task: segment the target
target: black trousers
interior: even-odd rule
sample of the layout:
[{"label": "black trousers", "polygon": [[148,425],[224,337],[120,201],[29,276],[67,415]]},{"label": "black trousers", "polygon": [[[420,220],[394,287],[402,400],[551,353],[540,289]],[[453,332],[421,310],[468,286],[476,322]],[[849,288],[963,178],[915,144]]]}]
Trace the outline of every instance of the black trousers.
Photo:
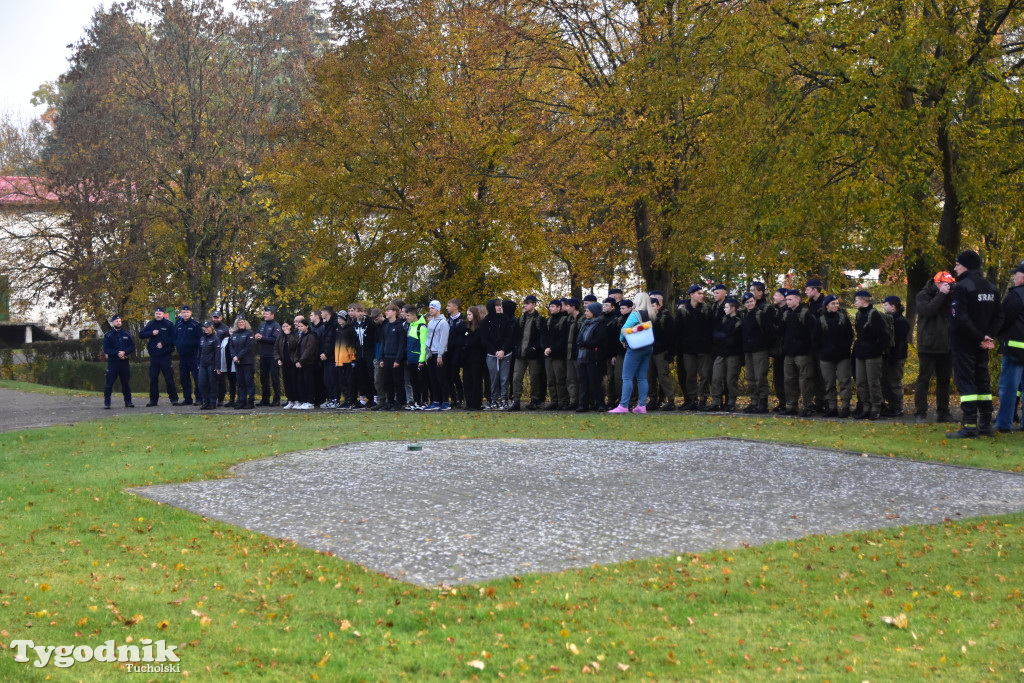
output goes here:
[{"label": "black trousers", "polygon": [[485,360],[482,358],[478,360],[471,359],[465,362],[462,374],[462,387],[465,404],[465,408],[469,410],[481,410],[483,406],[483,381],[485,374]]},{"label": "black trousers", "polygon": [[197,392],[196,391],[197,401],[201,401],[205,405],[216,406],[217,385],[218,379],[215,366],[211,365],[209,366],[200,366],[198,369]]},{"label": "black trousers", "polygon": [[219,376],[219,400],[224,403],[226,396],[233,404],[236,394],[236,372],[226,371],[228,372],[221,372]]},{"label": "black trousers", "polygon": [[953,348],[953,370],[955,384],[960,395],[963,414],[963,424],[968,427],[976,426],[980,415],[990,421],[993,410],[990,378],[988,368],[988,350],[977,348]]},{"label": "black trousers", "polygon": [[302,368],[296,368],[296,380],[298,396],[298,401],[305,403],[315,404],[319,378],[323,376],[320,366],[314,363],[304,365]]},{"label": "black trousers", "polygon": [[281,370],[284,390],[286,398],[290,402],[300,402],[297,384],[298,370],[293,363],[285,363],[280,366]]},{"label": "black trousers", "polygon": [[446,371],[450,398],[452,402],[464,402],[466,399],[466,394],[464,386],[464,360],[461,355],[461,351],[446,353],[444,359],[444,366]]},{"label": "black trousers", "polygon": [[948,414],[949,410],[950,390],[950,382],[952,374],[953,360],[951,353],[919,353],[919,374],[915,384],[915,414],[925,416],[928,410],[928,393],[930,382],[934,375],[936,381],[936,405],[938,414]]},{"label": "black trousers", "polygon": [[159,398],[159,376],[162,374],[165,380],[168,396],[172,402],[178,401],[178,395],[174,380],[170,354],[160,356],[150,357],[149,376],[150,382],[150,402],[157,402]]},{"label": "black trousers", "polygon": [[255,402],[255,365],[236,365],[237,385],[238,392],[237,393],[239,403],[251,404]]},{"label": "black trousers", "polygon": [[271,385],[273,389],[273,401],[280,401],[281,387],[280,369],[275,359],[272,356],[268,357],[260,357],[261,400],[268,403],[270,395]]},{"label": "black trousers", "polygon": [[385,384],[384,391],[384,398],[385,402],[393,405],[402,405],[406,403],[405,388],[405,367],[400,363],[396,368],[393,360],[385,360],[384,375]]},{"label": "black trousers", "polygon": [[603,394],[598,362],[577,361],[577,372],[579,384],[579,408],[593,409],[602,405]]},{"label": "black trousers", "polygon": [[109,359],[107,365],[105,378],[104,399],[105,405],[110,405],[113,387],[115,380],[120,379],[123,397],[126,405],[132,403],[130,383],[130,364],[128,360],[114,359]]},{"label": "black trousers", "polygon": [[413,395],[407,398],[407,402],[411,402],[423,405],[428,402],[428,386],[426,372],[419,367],[418,363],[413,362],[405,366],[408,379],[412,389]]},{"label": "black trousers", "polygon": [[337,375],[335,363],[331,360],[323,362],[322,366],[323,370],[322,372],[324,396],[327,400],[338,400],[340,394],[337,382]]},{"label": "black trousers", "polygon": [[438,356],[431,356],[427,358],[426,366],[430,387],[432,401],[441,404],[448,402],[448,375],[442,359],[442,366],[437,365]]},{"label": "black trousers", "polygon": [[199,368],[198,355],[192,354],[193,355],[181,356],[179,360],[179,377],[182,387],[182,394],[186,402],[192,401],[193,392],[192,391],[194,379],[196,390],[195,395],[196,403],[201,402],[203,398],[202,391],[199,384]]}]

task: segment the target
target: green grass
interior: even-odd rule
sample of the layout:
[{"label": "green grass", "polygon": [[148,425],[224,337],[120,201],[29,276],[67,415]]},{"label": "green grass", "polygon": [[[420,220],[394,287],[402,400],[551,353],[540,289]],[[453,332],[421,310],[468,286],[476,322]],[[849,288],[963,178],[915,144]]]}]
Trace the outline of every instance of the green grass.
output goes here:
[{"label": "green grass", "polygon": [[[802,539],[752,548],[679,555],[544,575],[527,575],[449,590],[427,590],[389,579],[357,565],[123,493],[127,487],[226,476],[229,465],[278,453],[363,440],[500,437],[568,437],[661,440],[727,435],[807,444],[947,463],[1019,470],[1024,459],[1024,438],[944,443],[940,426],[816,422],[730,417],[651,415],[644,419],[553,415],[245,415],[127,415],[106,421],[0,434],[0,643],[28,637],[38,644],[90,644],[148,637],[180,645],[181,668],[193,679],[341,680],[520,679],[580,680],[586,666],[607,678],[647,680],[800,678],[846,680],[897,680],[930,676],[963,680],[1018,678],[1024,665],[1024,571],[1021,567],[1024,514]],[[110,677],[116,664],[76,664],[72,669],[36,669],[0,651],[0,679],[100,680]],[[885,625],[881,616],[908,615],[905,630]]]},{"label": "green grass", "polygon": [[[25,381],[0,379],[0,388],[5,389],[56,396],[102,397],[102,391],[90,391],[78,389],[71,389]],[[116,388],[117,395],[120,396],[120,383]]]}]

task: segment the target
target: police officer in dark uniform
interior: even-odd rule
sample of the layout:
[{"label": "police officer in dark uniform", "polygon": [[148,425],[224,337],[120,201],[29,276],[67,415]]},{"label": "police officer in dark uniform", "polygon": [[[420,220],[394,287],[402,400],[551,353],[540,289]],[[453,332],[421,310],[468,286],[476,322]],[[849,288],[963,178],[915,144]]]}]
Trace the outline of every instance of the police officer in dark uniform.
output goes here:
[{"label": "police officer in dark uniform", "polygon": [[174,325],[174,342],[179,355],[179,378],[181,382],[184,400],[181,404],[186,406],[193,405],[192,392],[192,384],[194,379],[196,388],[196,403],[202,404],[203,400],[199,386],[199,367],[198,354],[199,340],[203,333],[202,327],[198,321],[192,318],[192,312],[189,305],[183,305],[180,309],[180,314]]},{"label": "police officer in dark uniform", "polygon": [[980,435],[994,435],[992,421],[993,405],[988,365],[989,351],[995,347],[995,340],[1002,323],[1002,313],[995,286],[981,275],[982,259],[974,250],[965,250],[957,256],[954,271],[957,280],[950,293],[951,301],[950,342],[953,355],[954,382],[960,394],[963,417],[961,430],[947,433],[947,438],[975,438]]},{"label": "police officer in dark uniform", "polygon": [[129,357],[135,350],[135,343],[130,333],[122,328],[122,322],[120,314],[114,314],[110,319],[111,329],[104,335],[103,350],[107,357],[107,364],[104,393],[104,409],[110,409],[112,392],[115,379],[120,378],[123,396],[126,408],[134,408],[132,400],[130,384],[130,368]]},{"label": "police officer in dark uniform", "polygon": [[[216,311],[211,315],[215,333],[221,345],[225,339],[229,338],[231,334],[230,329],[227,325],[223,323],[222,315],[220,311]],[[222,372],[217,372],[217,397],[216,406],[219,407],[223,405],[227,391],[226,380],[226,373]],[[232,382],[235,380],[232,375]],[[230,367],[230,362],[227,366]]]},{"label": "police officer in dark uniform", "polygon": [[220,374],[220,351],[221,341],[215,330],[214,323],[209,320],[202,323],[203,335],[200,339],[197,354],[199,369],[199,377],[197,387],[197,398],[201,398],[201,410],[215,409],[217,405],[216,393],[217,389],[217,379]]},{"label": "police officer in dark uniform", "polygon": [[[273,356],[274,348],[277,337],[281,332],[281,328],[275,319],[276,306],[264,306],[263,313],[264,322],[259,327],[254,337],[260,348],[259,357],[261,385],[261,400],[259,405],[275,407],[280,406],[281,383],[280,370]],[[273,390],[273,402],[270,401],[271,383]]]},{"label": "police officer in dark uniform", "polygon": [[150,401],[145,406],[150,407],[158,405],[159,393],[159,376],[163,374],[171,404],[175,406],[179,405],[178,395],[174,380],[171,362],[171,355],[174,350],[174,327],[166,317],[165,308],[157,307],[154,313],[154,319],[148,322],[140,333],[140,338],[147,339],[147,351],[150,357],[149,375],[150,383]]}]

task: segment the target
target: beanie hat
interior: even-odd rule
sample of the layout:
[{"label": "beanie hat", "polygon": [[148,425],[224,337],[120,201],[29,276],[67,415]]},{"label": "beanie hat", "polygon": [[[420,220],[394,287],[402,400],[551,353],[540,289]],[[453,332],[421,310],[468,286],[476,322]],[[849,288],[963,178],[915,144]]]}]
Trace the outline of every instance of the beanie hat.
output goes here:
[{"label": "beanie hat", "polygon": [[432,300],[429,304],[429,309],[432,309],[440,311],[441,309],[441,305],[439,301],[437,300]]},{"label": "beanie hat", "polygon": [[602,313],[601,305],[595,302],[593,302],[588,304],[586,308],[590,311],[592,315],[596,317],[601,315]]},{"label": "beanie hat", "polygon": [[973,250],[964,250],[957,255],[956,262],[960,264],[969,270],[973,270],[980,269],[982,265],[981,257]]}]

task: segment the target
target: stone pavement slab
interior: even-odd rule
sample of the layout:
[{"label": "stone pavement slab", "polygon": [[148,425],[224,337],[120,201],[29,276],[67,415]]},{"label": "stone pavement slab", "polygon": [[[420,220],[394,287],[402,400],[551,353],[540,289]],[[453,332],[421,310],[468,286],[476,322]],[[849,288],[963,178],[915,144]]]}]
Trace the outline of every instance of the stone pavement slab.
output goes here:
[{"label": "stone pavement slab", "polygon": [[594,564],[799,538],[808,535],[926,523],[1024,510],[1024,475],[777,444],[718,439],[655,443],[617,441],[500,439],[423,442],[423,451],[409,451],[407,442],[358,443],[273,457],[235,466],[236,478],[129,489],[132,493],[335,555],[402,580],[424,586],[480,581],[529,572],[548,572]]}]

